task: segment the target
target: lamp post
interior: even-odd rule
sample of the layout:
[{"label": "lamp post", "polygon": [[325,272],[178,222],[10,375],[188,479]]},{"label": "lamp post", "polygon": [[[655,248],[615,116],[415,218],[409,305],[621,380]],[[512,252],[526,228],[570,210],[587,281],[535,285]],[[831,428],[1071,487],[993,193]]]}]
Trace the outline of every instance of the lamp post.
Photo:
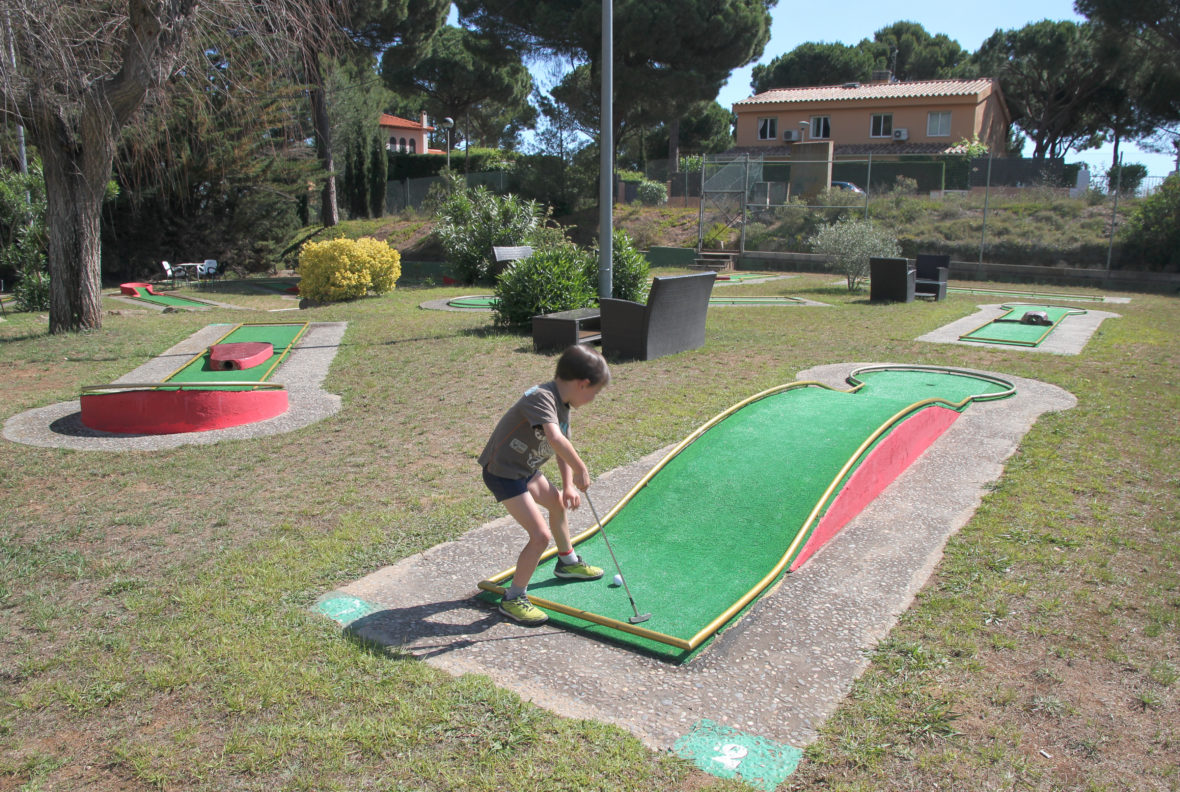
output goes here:
[{"label": "lamp post", "polygon": [[449,171],[450,168],[451,131],[454,125],[453,119],[449,117],[444,117],[439,125],[445,130],[446,144],[446,166]]},{"label": "lamp post", "polygon": [[599,243],[598,293],[600,298],[611,298],[613,291],[613,90],[613,0],[603,0],[601,14],[601,102],[600,106]]}]

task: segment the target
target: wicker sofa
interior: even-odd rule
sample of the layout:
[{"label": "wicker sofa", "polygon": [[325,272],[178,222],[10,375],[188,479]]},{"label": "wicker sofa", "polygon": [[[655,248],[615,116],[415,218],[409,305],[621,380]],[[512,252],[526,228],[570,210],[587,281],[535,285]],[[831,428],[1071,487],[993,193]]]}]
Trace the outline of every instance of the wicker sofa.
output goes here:
[{"label": "wicker sofa", "polygon": [[607,298],[600,300],[602,344],[603,355],[611,358],[648,360],[701,347],[705,341],[705,326],[709,299],[716,275],[712,271],[697,274],[654,278],[646,305],[630,301]]}]

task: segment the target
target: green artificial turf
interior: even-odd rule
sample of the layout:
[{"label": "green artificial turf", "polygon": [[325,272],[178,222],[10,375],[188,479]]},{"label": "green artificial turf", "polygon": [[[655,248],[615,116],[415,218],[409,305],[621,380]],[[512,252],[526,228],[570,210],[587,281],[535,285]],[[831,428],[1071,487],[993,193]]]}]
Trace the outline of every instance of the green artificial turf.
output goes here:
[{"label": "green artificial turf", "polygon": [[306,323],[284,324],[244,324],[234,329],[216,343],[266,342],[272,344],[274,352],[271,358],[259,365],[248,369],[222,371],[213,369],[210,364],[211,351],[207,350],[169,377],[167,382],[190,383],[204,383],[215,385],[220,382],[261,382],[266,380],[306,328]]},{"label": "green artificial turf", "polygon": [[[902,420],[910,406],[934,397],[956,403],[1002,390],[995,383],[962,374],[931,371],[898,370],[865,373],[858,392],[837,391],[813,385],[777,391],[728,415],[675,455],[606,522],[605,530],[640,611],[654,614],[641,627],[687,641],[745,595],[777,565],[802,530],[825,492],[861,447],[878,429]],[[532,596],[623,622],[635,614],[623,588],[612,585],[614,566],[600,531],[577,544],[580,555],[609,571],[600,581],[568,581],[551,576],[551,566],[540,567],[528,587]],[[678,662],[689,658],[690,651],[551,611],[554,622],[615,640]]]},{"label": "green artificial turf", "polygon": [[493,295],[475,295],[456,298],[448,301],[448,306],[459,308],[483,308],[490,309],[496,304],[498,299]]},{"label": "green artificial turf", "polygon": [[198,300],[175,296],[149,293],[146,288],[140,287],[132,287],[136,293],[134,298],[155,304],[168,306],[187,307],[195,306],[208,308],[209,304]]},{"label": "green artificial turf", "polygon": [[[1004,315],[966,334],[960,336],[960,340],[969,341],[1034,347],[1040,344],[1066,316],[1085,314],[1083,310],[1057,306],[1025,304],[1012,304],[1001,306],[1009,310]],[[1031,311],[1044,311],[1053,324],[1047,325],[1022,324],[1019,320],[1022,316]]]}]

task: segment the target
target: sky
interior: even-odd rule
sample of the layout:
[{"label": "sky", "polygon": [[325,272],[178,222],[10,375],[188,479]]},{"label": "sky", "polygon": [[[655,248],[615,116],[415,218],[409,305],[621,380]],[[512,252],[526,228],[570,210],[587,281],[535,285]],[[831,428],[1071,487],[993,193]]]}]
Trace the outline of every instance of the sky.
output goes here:
[{"label": "sky", "polygon": [[[1017,29],[1044,19],[1086,21],[1073,9],[1073,0],[992,0],[972,6],[940,0],[910,0],[904,4],[869,0],[849,0],[821,7],[781,0],[772,11],[771,37],[760,59],[754,64],[735,70],[716,100],[726,109],[751,94],[750,83],[754,65],[764,64],[806,42],[840,43],[854,45],[892,23],[905,20],[920,23],[930,35],[945,34],[969,52],[974,52],[996,29]],[[1120,147],[1124,164],[1135,162],[1146,165],[1150,176],[1165,176],[1175,168],[1175,156],[1150,153],[1125,144]],[[1112,163],[1112,146],[1107,145],[1099,149],[1068,153],[1066,162],[1086,162],[1094,174],[1105,173]]]}]

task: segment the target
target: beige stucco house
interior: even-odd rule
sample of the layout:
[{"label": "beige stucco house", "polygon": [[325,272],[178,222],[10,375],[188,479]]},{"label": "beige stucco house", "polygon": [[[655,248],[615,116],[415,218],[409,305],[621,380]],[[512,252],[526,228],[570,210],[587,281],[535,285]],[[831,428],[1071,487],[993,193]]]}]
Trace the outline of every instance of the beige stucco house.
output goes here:
[{"label": "beige stucco house", "polygon": [[773,157],[791,157],[792,147],[799,143],[830,143],[833,159],[863,158],[871,154],[874,158],[919,154],[932,155],[954,153],[959,142],[976,138],[994,152],[1003,152],[1011,119],[997,81],[989,78],[899,82],[886,79],[876,82],[769,90],[736,103],[736,151]]},{"label": "beige stucco house", "polygon": [[414,154],[445,154],[443,150],[428,148],[428,134],[436,128],[428,124],[427,114],[422,112],[419,123],[385,113],[380,116],[379,125],[381,133],[387,140],[386,147],[389,151]]}]

